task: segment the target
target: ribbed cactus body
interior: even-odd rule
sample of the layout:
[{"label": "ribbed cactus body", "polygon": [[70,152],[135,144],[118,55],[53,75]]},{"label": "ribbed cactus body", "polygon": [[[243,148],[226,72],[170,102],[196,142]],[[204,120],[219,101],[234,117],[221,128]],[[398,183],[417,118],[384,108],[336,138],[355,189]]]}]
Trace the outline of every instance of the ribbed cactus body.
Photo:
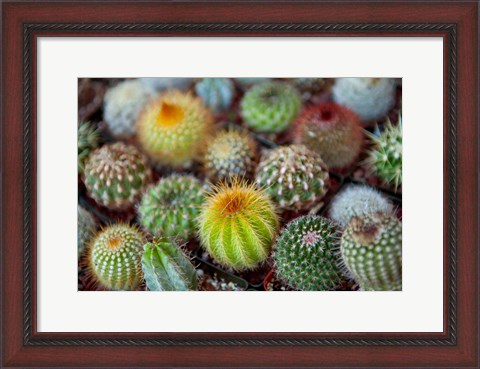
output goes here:
[{"label": "ribbed cactus body", "polygon": [[266,259],[270,250],[279,225],[278,217],[273,206],[268,197],[263,191],[242,181],[235,180],[229,184],[221,184],[212,191],[198,218],[199,235],[202,245],[213,258],[220,264],[239,270],[254,268]]},{"label": "ribbed cactus body", "polygon": [[212,141],[208,143],[203,162],[209,177],[218,180],[229,180],[236,176],[248,178],[253,175],[256,162],[255,160],[257,151],[257,147],[256,143],[248,134],[240,132],[236,130],[221,131]]},{"label": "ribbed cactus body", "polygon": [[341,277],[339,247],[340,234],[330,220],[317,216],[305,216],[293,220],[282,230],[274,246],[272,256],[275,266],[276,274],[290,286],[300,290],[313,291],[319,291],[332,289],[339,284]]},{"label": "ribbed cactus body", "polygon": [[359,155],[362,147],[364,135],[359,119],[356,114],[345,108],[333,103],[323,103],[306,109],[296,119],[294,125],[294,142],[303,144],[313,151],[318,153],[329,168],[343,168],[351,166],[355,161]]},{"label": "ribbed cactus body", "polygon": [[394,291],[402,289],[402,225],[395,216],[378,213],[365,216],[353,218],[343,234],[341,242],[341,254],[345,265],[363,290],[389,290]]},{"label": "ribbed cactus body", "polygon": [[333,98],[336,103],[347,107],[359,115],[362,121],[366,123],[371,121],[378,120],[385,117],[395,104],[396,98],[396,84],[395,79],[391,78],[337,78],[333,87]]},{"label": "ribbed cactus body", "polygon": [[188,175],[173,175],[162,179],[145,193],[138,209],[139,216],[141,224],[150,232],[156,235],[178,237],[186,240],[191,238],[195,232],[195,220],[198,215],[205,196],[205,188],[199,180],[192,176]]},{"label": "ribbed cactus body", "polygon": [[147,106],[137,121],[138,139],[145,152],[155,161],[159,164],[176,167],[188,164],[191,160],[197,157],[208,136],[211,132],[213,120],[211,112],[201,103],[200,99],[194,97],[188,93],[182,93],[175,90],[165,92],[161,97]]},{"label": "ribbed cactus body", "polygon": [[86,209],[79,205],[77,207],[77,232],[78,252],[78,256],[80,257],[88,242],[94,233],[96,228],[96,224],[95,220],[91,214]]},{"label": "ribbed cactus body", "polygon": [[384,126],[384,130],[379,136],[368,133],[369,136],[373,145],[368,154],[367,163],[376,175],[386,184],[392,186],[395,190],[402,185],[402,127],[401,116],[398,123],[395,127],[388,121]]},{"label": "ribbed cactus body", "polygon": [[329,176],[326,166],[318,154],[308,149],[303,145],[290,145],[276,148],[269,151],[263,156],[256,170],[256,181],[259,186],[265,189],[265,191],[280,208],[288,210],[304,210],[319,203],[328,190]]},{"label": "ribbed cactus body", "polygon": [[165,238],[160,239],[154,239],[152,242],[145,244],[142,259],[142,269],[148,290],[155,291],[188,291],[197,289],[197,275],[194,267],[190,261],[183,253],[175,243]]},{"label": "ribbed cactus body", "polygon": [[89,269],[95,281],[102,286],[112,290],[134,290],[138,288],[143,280],[143,276],[141,266],[141,259],[143,250],[143,246],[146,242],[143,234],[135,228],[125,224],[116,224],[107,227],[98,233],[92,240],[89,247],[88,254]]},{"label": "ribbed cactus body", "polygon": [[105,145],[92,153],[86,162],[84,174],[84,182],[90,196],[98,203],[111,209],[118,210],[123,210],[132,206],[140,199],[142,192],[149,181],[151,177],[151,171],[148,166],[147,159],[138,149],[131,145],[127,145],[121,142]]},{"label": "ribbed cactus body", "polygon": [[301,107],[301,98],[299,92],[289,84],[280,82],[266,82],[254,86],[246,92],[241,102],[241,115],[248,127],[258,132],[271,133],[279,133],[284,131],[288,128],[299,112]]},{"label": "ribbed cactus body", "polygon": [[230,107],[234,96],[235,90],[234,85],[232,80],[227,78],[205,78],[195,84],[195,93],[201,98],[202,102],[214,112],[217,113],[224,111]]},{"label": "ribbed cactus body", "polygon": [[78,164],[78,174],[83,175],[85,164],[86,161],[91,152],[99,146],[101,139],[99,129],[90,122],[81,122],[78,126],[77,136]]}]

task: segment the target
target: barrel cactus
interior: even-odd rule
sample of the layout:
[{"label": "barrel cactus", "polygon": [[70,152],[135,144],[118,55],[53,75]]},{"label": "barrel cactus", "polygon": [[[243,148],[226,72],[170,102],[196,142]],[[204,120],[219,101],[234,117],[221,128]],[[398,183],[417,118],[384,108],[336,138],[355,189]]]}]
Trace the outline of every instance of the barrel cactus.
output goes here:
[{"label": "barrel cactus", "polygon": [[131,145],[127,145],[121,142],[105,145],[93,152],[89,157],[85,165],[84,180],[85,185],[90,196],[98,203],[113,210],[123,210],[127,209],[136,203],[140,198],[151,177],[151,171],[148,166],[147,159],[138,149]]},{"label": "barrel cactus", "polygon": [[394,78],[337,78],[333,87],[333,100],[339,104],[347,107],[359,115],[362,121],[366,123],[380,119],[385,117],[394,106],[396,101],[396,83]]},{"label": "barrel cactus", "polygon": [[211,112],[202,103],[199,98],[195,98],[189,93],[184,93],[174,90],[166,92],[158,99],[149,104],[139,117],[137,123],[138,139],[145,152],[155,161],[159,164],[176,167],[180,167],[189,163],[198,155],[212,129],[213,119]]},{"label": "barrel cactus", "polygon": [[201,99],[206,106],[210,108],[213,112],[218,113],[224,111],[229,108],[234,97],[235,89],[232,80],[227,78],[205,78],[195,84],[195,92]]},{"label": "barrel cactus", "polygon": [[172,89],[176,89],[184,91],[190,88],[193,84],[194,78],[172,77],[145,77],[143,78],[139,78],[139,80],[145,87],[149,89],[157,92],[161,92]]},{"label": "barrel cactus", "polygon": [[364,185],[348,185],[347,187],[337,194],[335,196],[330,204],[330,217],[335,221],[343,228],[345,228],[353,217],[366,215],[379,212],[386,214],[393,214],[393,206],[390,200],[374,188]]},{"label": "barrel cactus", "polygon": [[144,250],[142,258],[142,269],[148,290],[153,291],[188,291],[197,289],[197,275],[194,267],[190,261],[173,241],[166,238],[158,238],[144,245]]},{"label": "barrel cactus", "polygon": [[313,291],[320,291],[334,289],[340,282],[342,274],[341,273],[339,249],[340,234],[335,227],[334,223],[324,217],[316,216],[305,216],[293,220],[283,229],[274,246],[272,256],[275,265],[276,275],[290,286],[300,290]]},{"label": "barrel cactus", "polygon": [[263,156],[256,170],[256,181],[259,186],[266,189],[265,191],[281,209],[288,210],[304,210],[319,203],[327,192],[329,184],[329,174],[326,166],[318,154],[308,149],[303,145],[290,145],[276,148],[269,151]]},{"label": "barrel cactus", "polygon": [[99,146],[101,141],[100,132],[96,126],[89,122],[81,122],[78,126],[77,134],[78,166],[78,174],[83,175],[85,164],[86,161],[91,152]]},{"label": "barrel cactus", "polygon": [[77,233],[78,253],[78,257],[80,257],[84,250],[88,242],[94,233],[96,228],[96,223],[94,217],[86,209],[79,205],[77,207]]},{"label": "barrel cactus", "polygon": [[117,138],[126,138],[135,135],[135,122],[140,112],[156,94],[150,89],[145,87],[140,81],[135,79],[121,82],[107,91],[104,98],[104,119],[110,132]]},{"label": "barrel cactus", "polygon": [[307,100],[316,94],[322,91],[325,87],[326,83],[324,78],[291,78],[291,83],[301,94],[303,100]]},{"label": "barrel cactus", "polygon": [[209,177],[218,180],[229,180],[236,176],[248,178],[253,175],[256,162],[257,144],[248,134],[232,129],[220,132],[214,139],[207,144],[206,151],[204,157],[203,163]]},{"label": "barrel cactus", "polygon": [[354,163],[358,157],[362,148],[364,136],[360,121],[357,115],[351,111],[334,103],[324,103],[305,109],[295,121],[294,126],[294,142],[303,144],[313,151],[318,152],[329,168],[338,168],[338,169],[350,167]]},{"label": "barrel cactus", "polygon": [[301,98],[299,92],[293,87],[287,83],[271,81],[259,84],[253,87],[246,92],[241,102],[241,115],[247,126],[258,132],[271,133],[279,133],[284,131],[288,128],[299,112],[301,107]]},{"label": "barrel cactus", "polygon": [[367,133],[370,138],[373,145],[368,154],[367,163],[369,167],[382,182],[389,186],[393,187],[395,192],[402,183],[402,121],[400,116],[397,126],[393,126],[389,119],[384,126],[383,132],[378,136],[368,132]]},{"label": "barrel cactus", "polygon": [[137,229],[127,224],[115,224],[107,227],[99,232],[92,240],[89,246],[88,253],[88,269],[94,281],[103,287],[113,290],[136,290],[141,284],[143,280],[143,275],[141,265],[143,246],[146,242],[144,235]]},{"label": "barrel cactus", "polygon": [[172,175],[168,177],[163,178],[154,186],[147,190],[142,199],[138,209],[140,223],[150,232],[156,235],[178,237],[186,240],[191,238],[195,232],[195,220],[198,215],[205,196],[205,188],[199,180],[190,175]]},{"label": "barrel cactus", "polygon": [[198,221],[199,234],[202,245],[213,258],[220,264],[238,270],[250,269],[255,267],[266,260],[278,228],[279,222],[274,206],[264,192],[256,188],[255,184],[250,184],[235,178],[230,184],[222,183],[213,189],[201,211]]},{"label": "barrel cactus", "polygon": [[396,291],[402,289],[402,227],[400,222],[395,216],[379,213],[358,217],[354,217],[344,232],[341,241],[341,254],[346,267],[363,290],[383,290]]}]

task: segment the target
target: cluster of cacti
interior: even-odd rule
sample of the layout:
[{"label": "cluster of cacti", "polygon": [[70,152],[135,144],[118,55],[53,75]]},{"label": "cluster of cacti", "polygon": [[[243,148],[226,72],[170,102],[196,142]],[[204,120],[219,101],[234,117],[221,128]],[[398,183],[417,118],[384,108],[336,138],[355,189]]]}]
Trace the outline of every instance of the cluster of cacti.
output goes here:
[{"label": "cluster of cacti", "polygon": [[157,163],[168,166],[177,167],[187,164],[198,155],[212,129],[213,118],[211,112],[202,103],[200,99],[190,94],[174,90],[165,92],[161,97],[147,105],[137,121],[138,140],[144,151]]},{"label": "cluster of cacti", "polygon": [[374,213],[361,217],[354,217],[342,235],[341,244],[341,253],[345,266],[359,284],[362,290],[383,290],[396,291],[402,289],[402,227],[400,221],[395,216],[379,213]]},{"label": "cluster of cacti", "polygon": [[193,236],[195,232],[195,220],[198,215],[203,202],[206,188],[198,179],[190,175],[173,175],[162,179],[154,186],[147,190],[143,196],[138,209],[140,223],[151,233],[155,235],[168,236],[176,237],[187,240]]},{"label": "cluster of cacti", "polygon": [[333,100],[339,104],[347,107],[359,115],[362,121],[366,123],[384,118],[395,105],[396,95],[396,84],[395,79],[391,78],[337,78],[333,87]]},{"label": "cluster of cacti", "polygon": [[197,275],[194,267],[190,261],[173,241],[165,238],[158,238],[144,245],[144,250],[142,258],[142,268],[147,288],[152,291],[188,291],[197,289]]},{"label": "cluster of cacti", "polygon": [[394,126],[388,119],[387,122],[384,126],[383,132],[378,135],[367,132],[372,142],[373,146],[368,152],[367,164],[380,179],[382,181],[386,184],[392,186],[396,191],[402,184],[402,121],[400,116],[399,119],[398,124]]},{"label": "cluster of cacti", "polygon": [[265,191],[281,209],[294,210],[305,210],[319,203],[328,191],[329,177],[328,169],[318,154],[308,149],[303,145],[290,145],[288,146],[281,146],[271,150],[264,154],[256,170],[256,181],[259,187],[264,188]]},{"label": "cluster of cacti", "polygon": [[230,106],[234,97],[235,91],[233,81],[227,78],[205,78],[195,84],[195,92],[201,99],[206,106],[210,108],[213,112],[218,113],[227,110]]},{"label": "cluster of cacti", "polygon": [[127,145],[121,142],[108,144],[101,147],[92,152],[85,165],[84,176],[84,182],[90,196],[98,203],[108,208],[116,210],[120,210],[128,208],[135,204],[140,198],[151,177],[151,170],[148,165],[146,157],[132,145]]},{"label": "cluster of cacti", "polygon": [[77,207],[77,231],[78,253],[78,257],[80,257],[84,250],[88,242],[92,236],[96,228],[96,223],[94,218],[91,213],[81,206],[79,204]]},{"label": "cluster of cacti", "polygon": [[215,180],[229,180],[236,176],[246,178],[253,176],[256,161],[257,149],[257,144],[247,133],[231,129],[220,132],[207,145],[203,161],[203,163],[209,177]]},{"label": "cluster of cacti", "polygon": [[351,166],[356,160],[361,152],[364,135],[359,119],[356,114],[346,108],[333,103],[323,103],[306,109],[298,116],[294,123],[294,129],[293,136],[294,142],[303,144],[312,150],[318,153],[329,168],[345,168]]},{"label": "cluster of cacti", "polygon": [[215,260],[222,265],[238,270],[253,268],[267,259],[270,250],[279,225],[279,220],[274,206],[264,191],[258,189],[255,185],[236,179],[230,184],[222,183],[211,191],[204,207],[202,207],[198,221],[199,235],[202,245]]},{"label": "cluster of cacti", "polygon": [[339,248],[340,234],[333,223],[326,218],[318,216],[308,216],[295,219],[286,225],[282,231],[274,246],[272,255],[277,276],[284,280],[289,285],[299,290],[312,291],[320,291],[332,289],[338,285],[341,279],[341,265]]},{"label": "cluster of cacti", "polygon": [[299,112],[301,107],[301,98],[299,93],[295,88],[288,84],[276,81],[266,82],[254,86],[246,92],[241,102],[241,114],[246,125],[257,132],[272,133],[279,133],[284,131],[288,128]]},{"label": "cluster of cacti", "polygon": [[100,144],[101,140],[99,128],[95,126],[89,122],[81,122],[78,126],[77,134],[78,166],[78,171],[79,175],[82,175],[85,167],[85,162],[92,151],[97,148]]}]

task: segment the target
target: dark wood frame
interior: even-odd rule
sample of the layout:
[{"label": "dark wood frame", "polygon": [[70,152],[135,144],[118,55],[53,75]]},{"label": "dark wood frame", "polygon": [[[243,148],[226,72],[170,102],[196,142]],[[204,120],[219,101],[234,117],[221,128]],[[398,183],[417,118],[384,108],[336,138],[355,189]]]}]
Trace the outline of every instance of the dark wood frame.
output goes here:
[{"label": "dark wood frame", "polygon": [[[351,367],[380,366],[479,367],[478,292],[478,92],[478,2],[472,1],[447,3],[421,2],[397,3],[347,3],[293,2],[275,3],[186,3],[38,2],[34,3],[6,2],[2,4],[2,153],[2,206],[1,219],[2,291],[1,320],[2,326],[1,365],[6,367],[31,366],[127,366],[217,366],[221,367],[260,366],[338,366]],[[444,136],[445,140],[444,165],[444,260],[444,331],[440,333],[379,334],[371,333],[342,334],[334,333],[278,333],[116,334],[40,333],[36,331],[36,120],[36,38],[40,36],[67,36],[173,36],[223,35],[252,36],[441,36],[445,39],[444,66]]]}]

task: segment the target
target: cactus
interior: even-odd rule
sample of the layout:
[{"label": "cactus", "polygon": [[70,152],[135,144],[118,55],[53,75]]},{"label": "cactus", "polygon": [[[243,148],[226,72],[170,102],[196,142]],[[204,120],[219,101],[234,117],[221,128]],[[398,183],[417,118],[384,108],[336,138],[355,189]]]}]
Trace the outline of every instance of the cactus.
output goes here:
[{"label": "cactus", "polygon": [[285,131],[290,125],[300,110],[301,106],[301,98],[299,92],[289,84],[280,82],[266,82],[257,85],[248,90],[245,94],[241,102],[241,115],[247,126],[258,132],[269,133],[279,133]]},{"label": "cactus", "polygon": [[396,84],[395,79],[391,78],[337,78],[333,87],[333,98],[336,103],[343,105],[355,112],[361,119],[365,123],[380,119],[386,116],[390,110],[394,107],[396,99]]},{"label": "cactus", "polygon": [[360,217],[354,217],[344,232],[341,241],[341,254],[346,267],[363,290],[389,290],[394,291],[402,289],[402,225],[395,216],[379,213],[374,213]]},{"label": "cactus", "polygon": [[148,155],[159,164],[177,167],[186,165],[197,156],[201,148],[212,129],[213,120],[211,112],[202,104],[199,98],[194,98],[190,93],[182,93],[175,90],[165,92],[160,98],[150,104],[139,117],[137,122],[138,138],[141,145]]},{"label": "cactus", "polygon": [[81,122],[78,126],[77,134],[78,166],[78,171],[79,175],[83,175],[86,160],[92,151],[98,147],[101,141],[100,133],[99,129],[89,122]]},{"label": "cactus", "polygon": [[258,77],[248,77],[244,78],[235,78],[235,81],[242,90],[246,90],[251,87],[258,84],[272,81],[272,78]]},{"label": "cactus", "polygon": [[230,184],[222,183],[213,189],[201,211],[198,221],[199,234],[202,245],[213,258],[220,264],[237,270],[241,270],[253,268],[266,260],[278,228],[279,222],[274,206],[264,192],[256,188],[255,184],[249,184],[236,178]]},{"label": "cactus", "polygon": [[257,150],[257,144],[249,135],[237,130],[227,130],[219,133],[211,142],[207,144],[206,151],[203,162],[205,168],[210,178],[218,180],[229,180],[235,176],[248,178],[253,175]]},{"label": "cactus", "polygon": [[139,80],[145,87],[149,89],[157,92],[161,92],[172,89],[176,89],[184,91],[190,88],[193,83],[194,79],[192,78],[170,77],[159,77],[161,78],[153,77],[147,77],[143,78],[139,78]]},{"label": "cactus", "polygon": [[218,113],[224,111],[230,107],[233,99],[235,90],[232,80],[225,78],[205,78],[195,84],[195,92],[201,99],[206,106],[210,108],[213,112]]},{"label": "cactus", "polygon": [[197,289],[197,275],[194,267],[186,256],[182,252],[177,245],[165,238],[155,239],[151,243],[147,243],[144,247],[144,252],[142,258],[142,269],[148,290],[153,291],[188,291]]},{"label": "cactus", "polygon": [[94,232],[96,228],[96,223],[94,217],[85,209],[79,205],[77,207],[77,232],[78,254],[79,259],[87,244]]},{"label": "cactus", "polygon": [[318,152],[329,168],[336,168],[340,169],[349,167],[355,162],[359,155],[362,148],[364,135],[359,119],[356,114],[345,108],[333,103],[325,103],[313,106],[303,111],[294,123],[294,130],[293,137],[295,143],[303,144],[313,151]]},{"label": "cactus", "polygon": [[303,100],[308,100],[314,95],[322,91],[325,87],[326,82],[324,78],[292,78],[290,81],[293,86],[301,93]]},{"label": "cactus", "polygon": [[179,237],[186,240],[191,238],[195,232],[195,220],[198,215],[205,196],[205,188],[196,177],[188,175],[173,175],[162,179],[158,183],[158,184],[150,188],[144,195],[138,209],[140,223],[150,232],[156,235]]},{"label": "cactus", "polygon": [[378,212],[386,214],[393,214],[393,205],[383,194],[371,187],[364,185],[349,185],[336,195],[333,199],[330,205],[330,217],[335,221],[343,228],[345,228],[353,217],[366,215]]},{"label": "cactus", "polygon": [[126,224],[115,224],[102,229],[92,240],[88,249],[88,269],[95,282],[103,287],[113,290],[135,290],[139,287],[143,280],[141,262],[143,246],[146,242],[144,235],[137,229]]},{"label": "cactus", "polygon": [[108,90],[104,98],[104,119],[112,135],[118,138],[127,138],[135,135],[135,122],[140,112],[156,94],[153,90],[147,88],[138,80],[127,80],[120,83]]},{"label": "cactus", "polygon": [[132,145],[127,145],[121,142],[112,143],[95,150],[89,157],[85,165],[84,178],[85,185],[90,196],[98,203],[113,210],[124,210],[129,208],[139,200],[144,189],[151,177],[151,171],[148,166],[146,157],[141,153]]},{"label": "cactus", "polygon": [[339,248],[340,233],[336,229],[333,222],[320,216],[304,216],[293,220],[283,229],[273,248],[272,257],[275,265],[276,275],[292,287],[300,290],[313,291],[320,291],[333,289],[340,283],[341,275]]},{"label": "cactus", "polygon": [[400,115],[398,125],[393,126],[388,119],[383,131],[379,136],[367,132],[372,142],[373,146],[369,151],[366,163],[382,182],[389,186],[393,186],[395,192],[402,183],[402,120]]},{"label": "cactus", "polygon": [[302,145],[291,145],[279,147],[268,152],[262,158],[256,170],[256,181],[259,186],[265,188],[266,193],[268,193],[274,202],[278,204],[281,209],[290,210],[304,210],[319,203],[328,190],[329,175],[326,166],[319,155]]}]

